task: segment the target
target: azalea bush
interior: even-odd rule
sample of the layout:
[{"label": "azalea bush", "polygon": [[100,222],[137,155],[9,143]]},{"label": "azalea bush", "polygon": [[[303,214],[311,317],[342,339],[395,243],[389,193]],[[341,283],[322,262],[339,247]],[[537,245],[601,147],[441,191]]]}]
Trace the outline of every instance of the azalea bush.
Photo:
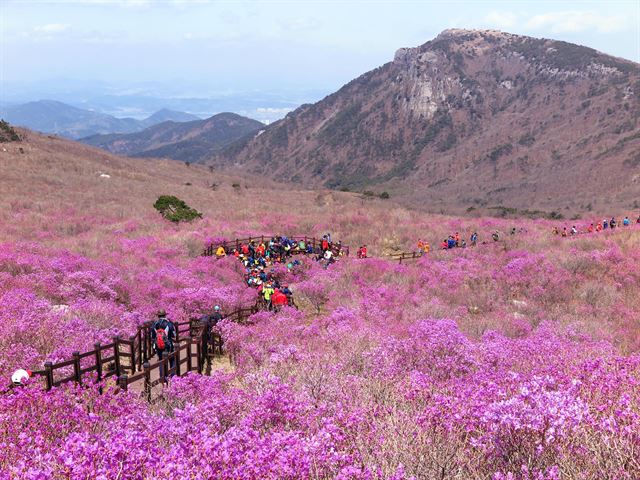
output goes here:
[{"label": "azalea bush", "polygon": [[[325,269],[308,256],[292,269],[280,265],[274,274],[289,284],[299,309],[287,307],[278,312],[259,311],[243,325],[225,319],[216,326],[234,363],[208,376],[193,374],[171,380],[158,401],[149,405],[134,391],[123,393],[107,382],[100,393],[97,387],[66,385],[45,393],[38,378],[0,398],[0,479],[143,479],[166,478],[221,479],[429,479],[433,478],[510,480],[640,478],[640,270],[640,229],[635,227],[564,239],[551,235],[552,221],[520,221],[517,235],[508,235],[514,220],[433,217],[387,205],[381,210],[352,203],[315,207],[316,198],[284,202],[292,208],[268,215],[240,202],[257,200],[237,196],[226,206],[223,192],[198,226],[158,221],[153,209],[116,214],[51,205],[37,207],[16,198],[0,219],[0,378],[7,380],[15,368],[40,369],[45,360],[64,360],[116,335],[129,335],[162,308],[177,322],[202,314],[218,303],[226,311],[255,304],[257,291],[245,285],[242,265],[231,255],[221,259],[199,256],[204,246],[227,239],[276,234],[320,236],[328,232],[352,248],[367,243],[373,259],[342,258]],[[383,256],[387,250],[413,251],[419,238],[428,238],[433,251],[412,263],[400,265]],[[477,230],[478,246],[442,251],[434,246],[456,230],[464,237]],[[504,234],[497,243],[489,235],[497,230]]]}]

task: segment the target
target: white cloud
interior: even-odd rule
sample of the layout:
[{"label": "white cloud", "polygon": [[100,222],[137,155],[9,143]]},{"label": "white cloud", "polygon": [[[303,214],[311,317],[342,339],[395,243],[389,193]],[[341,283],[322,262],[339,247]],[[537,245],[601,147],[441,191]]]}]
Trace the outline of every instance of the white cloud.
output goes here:
[{"label": "white cloud", "polygon": [[34,31],[40,34],[48,35],[61,33],[67,31],[71,26],[67,24],[51,23],[53,24],[48,24],[34,27]]},{"label": "white cloud", "polygon": [[509,29],[517,25],[518,15],[512,12],[502,11],[493,11],[485,16],[484,21],[488,24],[496,27],[502,29]]},{"label": "white cloud", "polygon": [[527,20],[524,26],[528,29],[535,30],[541,29],[550,31],[554,33],[576,33],[591,30],[600,33],[609,33],[622,31],[628,28],[629,24],[628,17],[621,15],[608,15],[598,14],[592,11],[562,11],[536,15]]}]

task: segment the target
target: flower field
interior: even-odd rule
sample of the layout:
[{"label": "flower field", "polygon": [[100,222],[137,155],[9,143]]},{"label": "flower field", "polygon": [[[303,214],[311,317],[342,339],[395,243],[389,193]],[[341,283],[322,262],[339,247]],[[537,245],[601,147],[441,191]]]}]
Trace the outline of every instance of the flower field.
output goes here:
[{"label": "flower field", "polygon": [[[201,180],[211,173],[177,164],[126,160],[54,143],[33,134],[24,156],[3,164],[0,228],[0,377],[4,383],[15,368],[39,369],[45,360],[60,360],[119,334],[128,335],[162,307],[173,320],[186,320],[220,304],[226,310],[255,303],[258,292],[245,286],[242,265],[232,257],[219,260],[199,255],[208,242],[251,235],[287,233],[320,236],[328,232],[353,248],[366,242],[372,259],[343,258],[325,269],[306,257],[298,269],[278,271],[293,290],[299,308],[257,312],[246,326],[223,320],[219,327],[234,366],[205,376],[193,373],[172,380],[161,401],[151,404],[108,383],[103,392],[70,384],[46,393],[37,381],[0,396],[0,478],[5,479],[495,479],[638,479],[640,469],[640,225],[564,239],[550,233],[561,221],[447,217],[406,210],[383,200],[366,201],[347,193],[296,192],[250,182],[238,192],[233,178],[215,177],[222,185],[217,191]],[[384,257],[388,252],[413,250],[419,237],[434,245],[455,231],[467,238],[475,230],[480,236],[477,247],[433,251],[420,259],[401,265]],[[205,214],[203,220],[177,226],[163,220],[152,208],[155,197],[173,192]],[[98,167],[111,174],[108,185],[94,175]],[[598,217],[567,222],[583,228]],[[503,234],[497,243],[489,238],[496,229]]]}]

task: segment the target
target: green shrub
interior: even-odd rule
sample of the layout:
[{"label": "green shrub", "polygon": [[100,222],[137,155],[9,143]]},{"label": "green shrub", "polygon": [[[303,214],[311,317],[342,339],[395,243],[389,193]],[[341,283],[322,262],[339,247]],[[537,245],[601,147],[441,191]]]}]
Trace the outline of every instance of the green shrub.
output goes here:
[{"label": "green shrub", "polygon": [[21,139],[20,137],[10,124],[4,120],[0,120],[0,143],[4,143],[14,141],[20,141]]},{"label": "green shrub", "polygon": [[379,198],[384,199],[388,199],[390,198],[390,194],[388,192],[384,191],[379,195]]},{"label": "green shrub", "polygon": [[189,222],[197,218],[202,218],[202,214],[196,210],[190,207],[183,201],[174,196],[163,195],[159,197],[154,204],[154,208],[159,211],[164,218],[176,223],[183,221]]}]

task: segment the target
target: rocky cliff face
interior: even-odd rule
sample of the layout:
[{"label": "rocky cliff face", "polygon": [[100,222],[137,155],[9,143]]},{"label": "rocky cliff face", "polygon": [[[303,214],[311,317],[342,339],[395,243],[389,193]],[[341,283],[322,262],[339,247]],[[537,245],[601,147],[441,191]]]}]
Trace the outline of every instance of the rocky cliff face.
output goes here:
[{"label": "rocky cliff face", "polygon": [[235,167],[311,186],[337,188],[387,190],[404,201],[439,211],[496,206],[577,211],[615,205],[630,206],[640,192],[640,125],[640,74],[638,64],[565,42],[519,36],[496,31],[447,30],[421,47],[398,49],[393,61],[358,78],[316,104],[302,106],[258,136],[244,141],[208,160],[219,167]]}]

